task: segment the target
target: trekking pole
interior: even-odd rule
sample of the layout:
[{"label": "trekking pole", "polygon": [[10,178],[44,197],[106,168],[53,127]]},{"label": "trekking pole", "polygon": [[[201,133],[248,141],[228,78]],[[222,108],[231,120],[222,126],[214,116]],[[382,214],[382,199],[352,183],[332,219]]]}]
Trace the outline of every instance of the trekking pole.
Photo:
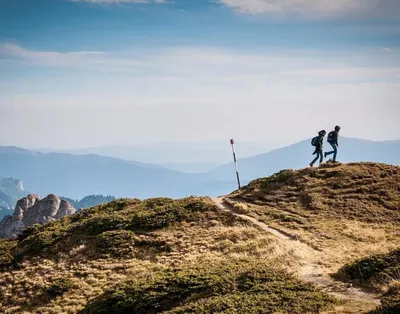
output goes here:
[{"label": "trekking pole", "polygon": [[236,174],[238,185],[239,191],[241,188],[239,174],[237,162],[236,157],[234,145],[234,139],[231,139],[230,141],[232,148],[233,155],[235,167],[236,169]]}]

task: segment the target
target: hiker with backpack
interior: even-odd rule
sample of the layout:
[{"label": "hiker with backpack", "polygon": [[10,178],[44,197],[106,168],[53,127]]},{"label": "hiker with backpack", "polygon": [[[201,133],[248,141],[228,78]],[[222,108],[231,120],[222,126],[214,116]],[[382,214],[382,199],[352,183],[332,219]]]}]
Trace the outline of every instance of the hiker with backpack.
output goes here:
[{"label": "hiker with backpack", "polygon": [[318,132],[318,136],[314,137],[311,142],[312,146],[316,147],[315,148],[315,152],[314,150],[313,155],[317,155],[313,161],[309,164],[311,168],[318,159],[320,159],[319,163],[321,164],[323,160],[323,141],[325,134],[326,136],[326,131],[324,130],[320,130],[322,131]]},{"label": "hiker with backpack", "polygon": [[333,158],[332,161],[336,163],[337,149],[339,146],[338,142],[339,132],[341,128],[340,126],[336,126],[335,129],[328,134],[327,142],[332,146],[333,150],[334,151],[326,152],[325,152],[324,156],[325,158],[329,155],[333,154]]}]

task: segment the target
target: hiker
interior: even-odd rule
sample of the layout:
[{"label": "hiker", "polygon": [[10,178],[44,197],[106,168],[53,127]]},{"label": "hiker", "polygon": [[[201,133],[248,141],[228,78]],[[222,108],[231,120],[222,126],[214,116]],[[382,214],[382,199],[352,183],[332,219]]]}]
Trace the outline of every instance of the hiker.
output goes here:
[{"label": "hiker", "polygon": [[336,126],[335,129],[328,134],[327,142],[332,146],[333,150],[334,151],[326,152],[325,152],[324,156],[325,158],[329,155],[333,154],[333,158],[332,161],[336,163],[337,149],[339,146],[338,142],[339,132],[341,128],[340,126]]},{"label": "hiker", "polygon": [[314,150],[313,155],[317,155],[313,161],[309,164],[311,168],[318,159],[320,159],[319,163],[321,164],[323,160],[323,141],[325,134],[326,136],[326,131],[324,130],[320,130],[322,131],[318,132],[318,136],[314,137],[311,142],[312,146],[316,147],[315,148],[315,152]]}]

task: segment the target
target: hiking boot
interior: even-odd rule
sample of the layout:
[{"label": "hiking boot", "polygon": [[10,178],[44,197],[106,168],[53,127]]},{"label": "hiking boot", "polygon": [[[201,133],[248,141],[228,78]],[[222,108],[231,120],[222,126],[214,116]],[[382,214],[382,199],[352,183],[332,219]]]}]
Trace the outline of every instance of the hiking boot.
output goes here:
[{"label": "hiking boot", "polygon": [[311,167],[313,167],[313,164],[311,163],[308,165]]}]

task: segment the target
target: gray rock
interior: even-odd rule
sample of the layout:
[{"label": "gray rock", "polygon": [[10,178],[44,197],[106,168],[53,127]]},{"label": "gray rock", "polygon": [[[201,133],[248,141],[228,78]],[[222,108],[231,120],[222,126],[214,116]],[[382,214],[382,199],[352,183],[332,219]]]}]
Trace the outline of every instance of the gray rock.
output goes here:
[{"label": "gray rock", "polygon": [[56,195],[52,194],[41,200],[38,195],[31,194],[19,200],[16,205],[13,216],[6,216],[0,223],[0,238],[7,238],[9,239],[16,238],[23,229],[34,224],[45,224],[53,222],[53,221],[75,213],[76,211],[74,207],[68,202],[64,200],[60,200]]}]

